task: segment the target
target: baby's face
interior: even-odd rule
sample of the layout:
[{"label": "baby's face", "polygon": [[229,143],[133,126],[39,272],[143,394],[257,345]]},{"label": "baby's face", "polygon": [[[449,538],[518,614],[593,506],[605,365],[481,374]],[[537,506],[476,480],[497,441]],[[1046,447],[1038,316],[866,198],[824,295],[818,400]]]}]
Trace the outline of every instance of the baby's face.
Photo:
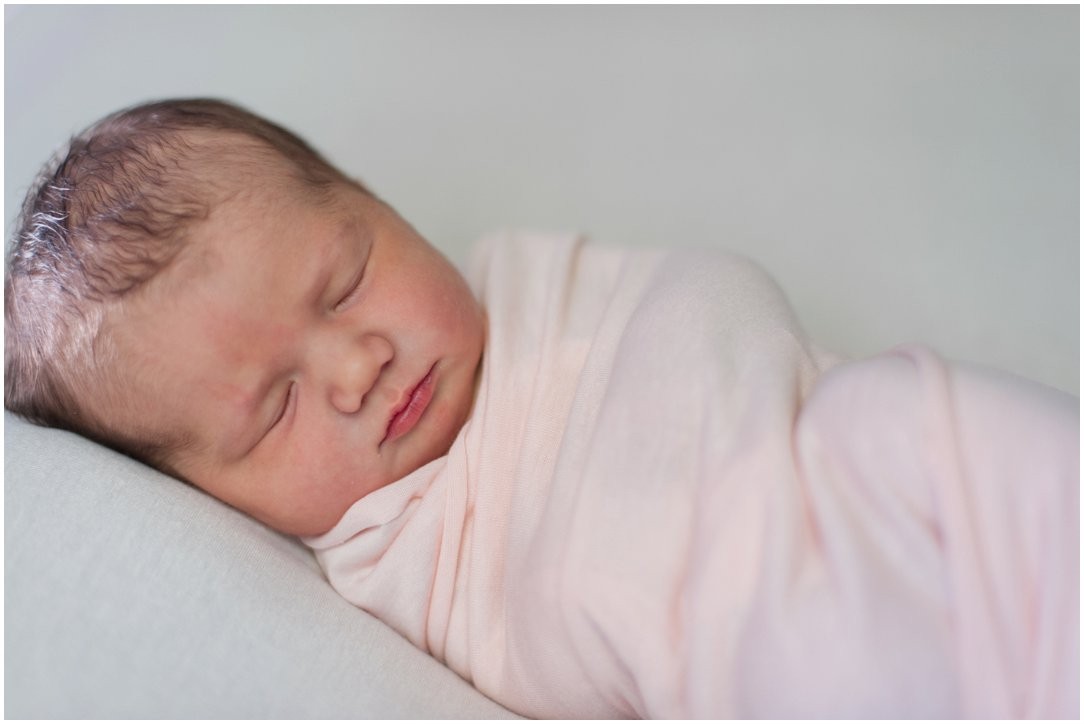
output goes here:
[{"label": "baby's face", "polygon": [[322,208],[289,197],[234,200],[216,210],[190,243],[178,268],[168,269],[124,315],[121,348],[133,350],[144,374],[152,376],[156,399],[135,406],[166,417],[169,425],[192,433],[195,444],[170,461],[179,473],[205,491],[285,533],[314,536],[331,528],[354,501],[446,453],[469,413],[484,339],[483,313],[460,274],[387,205],[352,189],[341,189],[337,208]]}]

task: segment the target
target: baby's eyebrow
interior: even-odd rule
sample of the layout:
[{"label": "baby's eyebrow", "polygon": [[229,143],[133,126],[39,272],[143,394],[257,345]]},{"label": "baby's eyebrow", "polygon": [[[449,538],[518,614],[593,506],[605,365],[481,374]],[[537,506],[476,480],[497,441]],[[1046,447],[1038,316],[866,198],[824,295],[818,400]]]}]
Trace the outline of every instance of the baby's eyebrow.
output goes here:
[{"label": "baby's eyebrow", "polygon": [[307,290],[300,301],[304,305],[315,303],[321,299],[329,283],[335,267],[333,259],[334,255],[326,245],[319,255],[319,260],[315,265],[316,271],[311,274],[311,281],[306,288]]}]

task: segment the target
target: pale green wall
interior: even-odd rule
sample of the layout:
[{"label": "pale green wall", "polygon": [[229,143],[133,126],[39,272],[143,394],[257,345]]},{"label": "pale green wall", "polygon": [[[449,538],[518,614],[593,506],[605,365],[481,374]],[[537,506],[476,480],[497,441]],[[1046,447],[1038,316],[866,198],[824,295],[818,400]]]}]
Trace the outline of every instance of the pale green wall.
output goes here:
[{"label": "pale green wall", "polygon": [[905,340],[925,339],[950,355],[993,363],[1075,392],[1079,389],[1079,27],[1077,6],[842,7],[588,7],[6,6],[5,11],[5,218],[9,232],[16,206],[37,167],[66,136],[108,111],[145,99],[178,95],[217,95],[240,101],[300,132],[352,173],[361,176],[453,257],[461,261],[472,238],[497,226],[585,230],[600,240],[636,244],[719,244],[759,258],[779,278],[815,337],[842,353],[865,354]]}]

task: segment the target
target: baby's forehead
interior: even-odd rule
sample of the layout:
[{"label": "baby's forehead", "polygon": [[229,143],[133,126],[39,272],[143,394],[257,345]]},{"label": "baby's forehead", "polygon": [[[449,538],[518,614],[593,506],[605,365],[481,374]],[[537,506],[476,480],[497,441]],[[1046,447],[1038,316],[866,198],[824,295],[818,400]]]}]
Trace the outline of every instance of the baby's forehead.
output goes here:
[{"label": "baby's forehead", "polygon": [[230,278],[235,271],[250,276],[266,269],[277,269],[280,276],[301,277],[314,275],[319,268],[342,260],[343,250],[355,247],[368,236],[362,196],[346,188],[344,198],[316,198],[296,188],[273,184],[254,184],[210,207],[207,217],[190,228],[175,259],[148,291],[159,303],[208,288],[205,283],[212,277]]}]

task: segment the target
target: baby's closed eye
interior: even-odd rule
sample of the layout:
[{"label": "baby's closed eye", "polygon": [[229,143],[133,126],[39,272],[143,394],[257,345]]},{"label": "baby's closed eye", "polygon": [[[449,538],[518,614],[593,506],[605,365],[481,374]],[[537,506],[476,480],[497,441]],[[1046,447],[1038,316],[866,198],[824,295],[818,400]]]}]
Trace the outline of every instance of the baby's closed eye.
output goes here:
[{"label": "baby's closed eye", "polygon": [[358,295],[365,277],[365,273],[368,263],[369,256],[367,253],[365,258],[361,263],[357,271],[349,283],[344,294],[340,297],[338,302],[333,307],[333,311],[338,312],[348,307],[355,299]]},{"label": "baby's closed eye", "polygon": [[287,415],[297,395],[297,386],[296,382],[291,381],[282,399],[282,402],[274,418],[265,435],[277,426]]}]

